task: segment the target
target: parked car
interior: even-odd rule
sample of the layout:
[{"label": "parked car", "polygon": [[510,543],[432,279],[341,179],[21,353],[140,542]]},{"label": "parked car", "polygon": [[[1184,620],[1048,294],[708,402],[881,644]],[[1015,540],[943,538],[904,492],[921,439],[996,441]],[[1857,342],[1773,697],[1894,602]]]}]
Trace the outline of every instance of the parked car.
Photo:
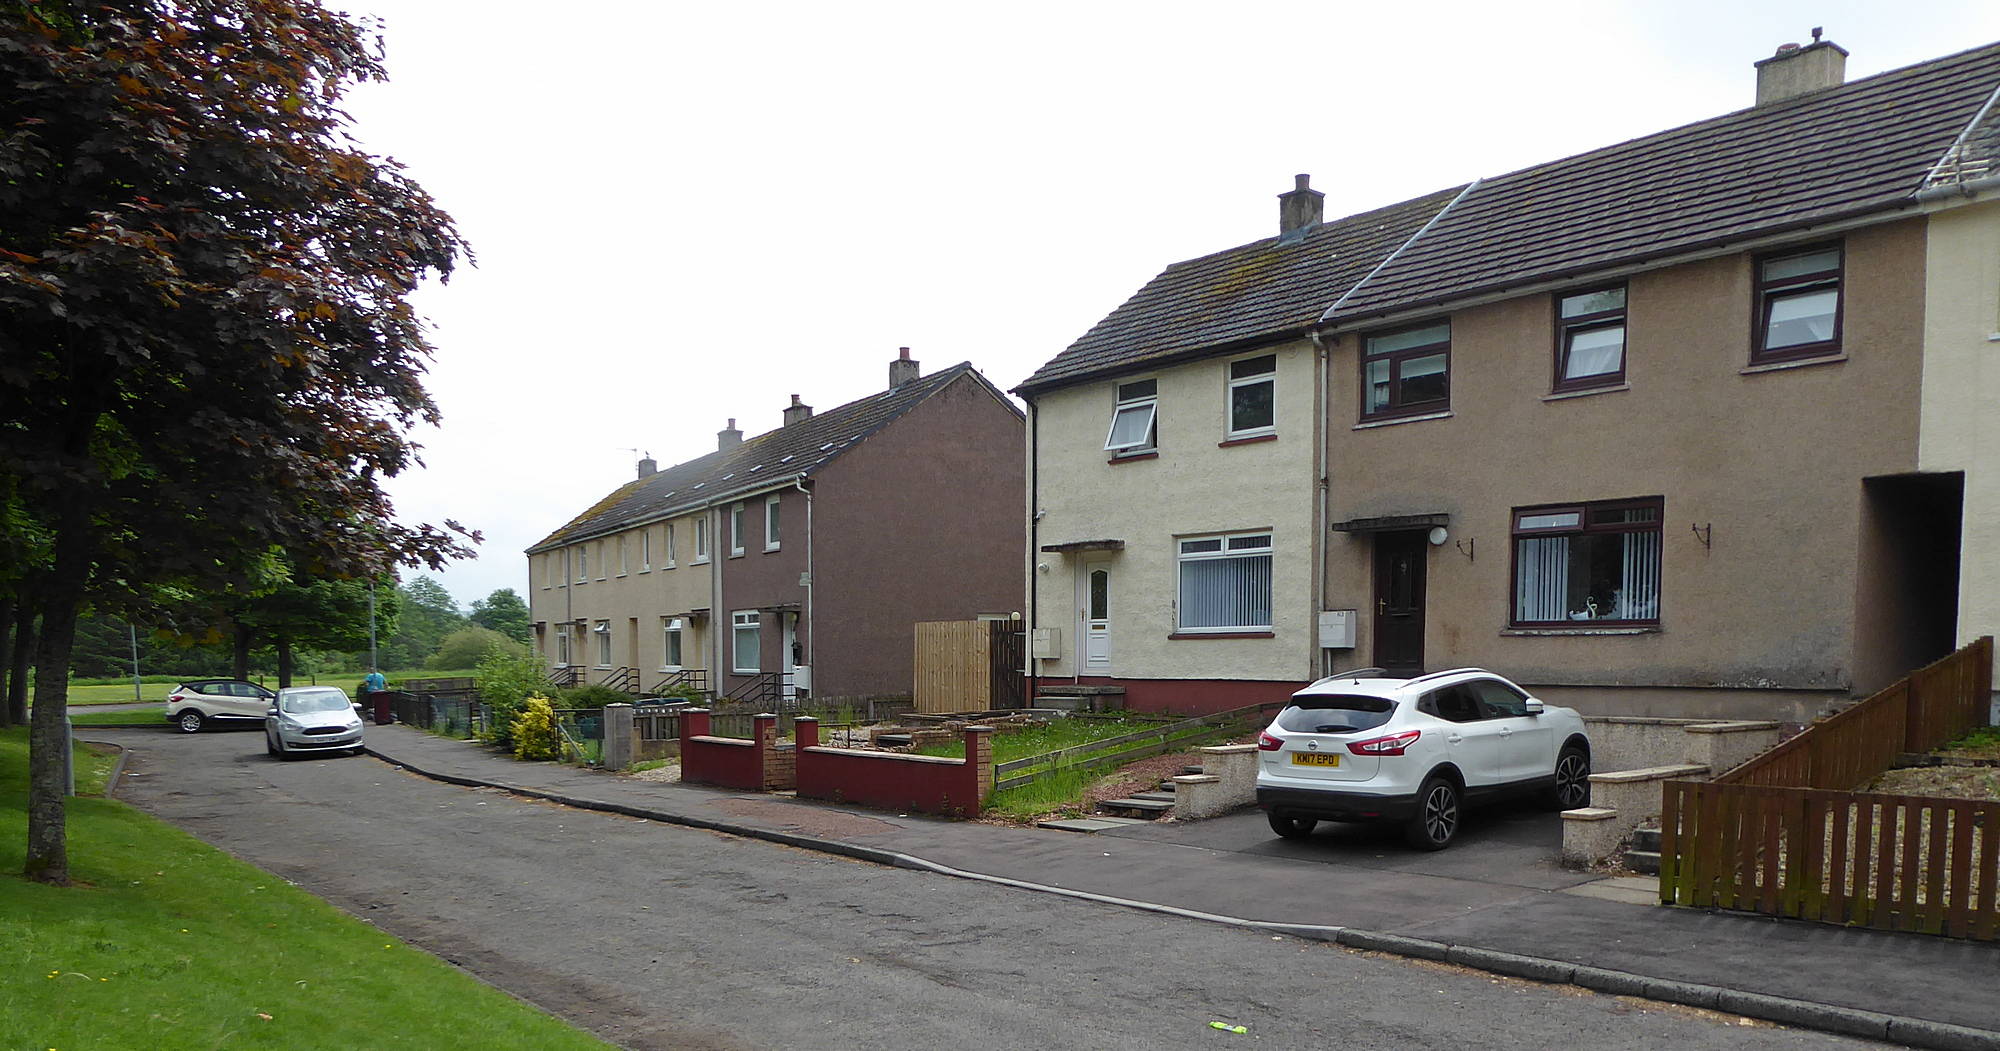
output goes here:
[{"label": "parked car", "polygon": [[261,721],[276,696],[274,692],[256,684],[236,679],[198,679],[179,684],[164,701],[167,718],[182,733],[197,733],[211,720],[223,722],[244,722]]},{"label": "parked car", "polygon": [[1484,669],[1466,668],[1401,679],[1372,668],[1321,679],[1294,694],[1290,703],[1260,736],[1256,796],[1274,832],[1289,839],[1307,837],[1319,821],[1400,821],[1410,845],[1422,850],[1442,850],[1456,838],[1466,803],[1507,795],[1538,794],[1551,808],[1570,809],[1589,805],[1590,744],[1580,716],[1573,709],[1545,704],[1514,683]]},{"label": "parked car", "polygon": [[358,708],[341,688],[329,686],[307,686],[281,689],[265,716],[265,732],[268,754],[286,757],[301,752],[347,750],[356,756],[362,753],[363,726]]}]

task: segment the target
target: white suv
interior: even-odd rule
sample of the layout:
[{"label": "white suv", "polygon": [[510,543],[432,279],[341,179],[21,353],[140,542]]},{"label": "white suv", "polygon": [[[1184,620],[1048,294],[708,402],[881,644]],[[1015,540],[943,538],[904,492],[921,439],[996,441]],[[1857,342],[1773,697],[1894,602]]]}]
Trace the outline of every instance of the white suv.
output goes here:
[{"label": "white suv", "polygon": [[272,691],[247,681],[228,679],[197,679],[177,685],[165,701],[166,716],[175,728],[184,733],[197,733],[209,722],[245,724],[262,721],[276,694]]},{"label": "white suv", "polygon": [[1514,793],[1539,793],[1552,808],[1571,809],[1589,805],[1590,745],[1581,719],[1573,709],[1545,704],[1504,678],[1481,669],[1466,668],[1407,678],[1390,677],[1379,669],[1365,669],[1319,680],[1299,691],[1260,738],[1256,798],[1277,835],[1296,839],[1310,834],[1318,821],[1403,821],[1407,842],[1421,850],[1442,850],[1456,837],[1465,801]]}]

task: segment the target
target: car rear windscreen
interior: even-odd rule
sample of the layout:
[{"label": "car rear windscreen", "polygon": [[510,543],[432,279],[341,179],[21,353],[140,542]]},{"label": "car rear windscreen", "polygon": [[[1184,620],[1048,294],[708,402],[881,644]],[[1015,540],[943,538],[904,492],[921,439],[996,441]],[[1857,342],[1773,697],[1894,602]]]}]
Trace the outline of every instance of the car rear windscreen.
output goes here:
[{"label": "car rear windscreen", "polygon": [[1331,695],[1294,698],[1291,706],[1283,710],[1276,720],[1279,727],[1290,732],[1313,733],[1341,733],[1373,729],[1387,722],[1394,710],[1394,702],[1383,698],[1357,695]]}]

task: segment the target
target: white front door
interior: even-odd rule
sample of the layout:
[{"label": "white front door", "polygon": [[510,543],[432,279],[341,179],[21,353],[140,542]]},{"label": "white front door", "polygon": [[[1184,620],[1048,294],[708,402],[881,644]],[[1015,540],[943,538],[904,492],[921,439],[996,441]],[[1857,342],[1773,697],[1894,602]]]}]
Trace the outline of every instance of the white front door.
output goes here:
[{"label": "white front door", "polygon": [[797,635],[797,615],[790,613],[780,613],[782,628],[782,668],[781,687],[783,700],[790,702],[796,699],[797,693],[795,682]]},{"label": "white front door", "polygon": [[1109,668],[1111,635],[1111,572],[1109,563],[1087,563],[1084,567],[1081,601],[1084,671],[1106,672]]}]

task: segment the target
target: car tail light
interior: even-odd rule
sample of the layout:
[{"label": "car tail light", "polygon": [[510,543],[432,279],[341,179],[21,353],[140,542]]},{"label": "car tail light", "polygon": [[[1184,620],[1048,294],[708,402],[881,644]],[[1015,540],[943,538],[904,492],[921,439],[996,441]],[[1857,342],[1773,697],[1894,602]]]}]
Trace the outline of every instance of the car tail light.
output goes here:
[{"label": "car tail light", "polygon": [[167,699],[170,703],[180,702],[180,701],[184,700],[184,695],[180,692],[176,692],[169,695]]},{"label": "car tail light", "polygon": [[1281,749],[1283,742],[1266,732],[1260,732],[1257,744],[1258,749],[1262,751],[1275,751]]},{"label": "car tail light", "polygon": [[1353,754],[1365,756],[1399,756],[1404,755],[1408,747],[1415,743],[1421,735],[1421,731],[1413,730],[1384,737],[1351,743],[1348,747]]}]

